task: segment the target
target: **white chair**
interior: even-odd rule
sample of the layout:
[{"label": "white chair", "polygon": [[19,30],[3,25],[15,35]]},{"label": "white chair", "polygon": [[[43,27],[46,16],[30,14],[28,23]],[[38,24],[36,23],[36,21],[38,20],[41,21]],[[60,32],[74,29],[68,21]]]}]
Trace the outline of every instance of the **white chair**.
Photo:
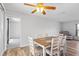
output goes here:
[{"label": "white chair", "polygon": [[60,55],[65,55],[66,51],[66,36],[60,36],[59,40],[60,38],[60,50],[59,48],[60,52]]},{"label": "white chair", "polygon": [[42,54],[42,48],[38,47],[35,46],[33,42],[33,38],[29,36],[28,38],[29,40],[29,45],[30,55],[33,56],[41,56]]},{"label": "white chair", "polygon": [[52,38],[51,47],[50,47],[46,49],[46,53],[50,55],[51,56],[59,56],[59,39],[55,38]]}]

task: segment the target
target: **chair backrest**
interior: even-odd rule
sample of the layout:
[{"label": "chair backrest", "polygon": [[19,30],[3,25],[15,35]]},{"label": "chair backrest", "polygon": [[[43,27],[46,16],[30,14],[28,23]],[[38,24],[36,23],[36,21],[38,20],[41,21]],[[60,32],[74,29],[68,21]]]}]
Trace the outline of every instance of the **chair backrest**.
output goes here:
[{"label": "chair backrest", "polygon": [[29,44],[30,56],[31,54],[34,55],[35,54],[34,51],[34,47],[33,38],[29,36],[28,35]]},{"label": "chair backrest", "polygon": [[52,38],[51,47],[51,55],[59,55],[59,39],[57,38]]},{"label": "chair backrest", "polygon": [[62,41],[61,39],[61,44],[59,45],[64,46],[66,42],[66,36],[63,36]]},{"label": "chair backrest", "polygon": [[[62,35],[58,36],[58,38],[60,41],[59,48],[60,54],[63,53],[64,55],[66,48],[66,36],[63,35],[61,36]],[[61,53],[61,51],[62,51],[62,52]]]}]

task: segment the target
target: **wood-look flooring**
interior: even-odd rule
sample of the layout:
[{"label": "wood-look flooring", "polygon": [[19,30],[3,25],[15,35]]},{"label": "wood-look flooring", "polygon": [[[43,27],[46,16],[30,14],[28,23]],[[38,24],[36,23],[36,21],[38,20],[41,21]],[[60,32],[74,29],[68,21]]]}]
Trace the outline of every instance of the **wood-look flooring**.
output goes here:
[{"label": "wood-look flooring", "polygon": [[[79,41],[73,40],[67,40],[67,45],[66,56],[79,56]],[[29,53],[29,47],[27,45],[26,47],[22,47],[22,49],[26,52],[26,56],[29,56],[30,51]]]},{"label": "wood-look flooring", "polygon": [[67,46],[66,55],[69,56],[79,56],[79,41],[73,40],[67,40]]},{"label": "wood-look flooring", "polygon": [[[5,51],[4,52],[2,55],[5,56],[29,56],[30,50],[29,52],[29,47],[27,46],[23,47],[19,47],[15,48],[9,48]],[[21,49],[21,50],[20,51],[20,49]]]}]

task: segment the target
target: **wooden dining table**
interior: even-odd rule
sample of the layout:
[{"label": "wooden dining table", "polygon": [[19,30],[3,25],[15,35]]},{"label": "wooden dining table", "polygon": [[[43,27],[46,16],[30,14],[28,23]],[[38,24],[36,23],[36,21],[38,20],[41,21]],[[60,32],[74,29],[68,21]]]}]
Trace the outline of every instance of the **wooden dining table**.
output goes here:
[{"label": "wooden dining table", "polygon": [[52,38],[39,38],[34,40],[34,44],[35,44],[43,48],[43,56],[47,55],[46,54],[46,48],[51,47],[51,42]]}]

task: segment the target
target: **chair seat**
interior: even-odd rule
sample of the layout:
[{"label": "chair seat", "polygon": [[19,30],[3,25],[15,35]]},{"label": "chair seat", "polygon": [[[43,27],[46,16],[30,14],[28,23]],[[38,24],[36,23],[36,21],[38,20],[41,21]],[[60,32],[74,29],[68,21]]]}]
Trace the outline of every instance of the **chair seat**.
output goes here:
[{"label": "chair seat", "polygon": [[51,47],[46,49],[46,53],[50,55],[51,53]]},{"label": "chair seat", "polygon": [[[57,54],[59,50],[57,49],[53,49],[52,55],[56,55]],[[46,51],[47,54],[51,55],[51,47],[49,48],[47,48]]]},{"label": "chair seat", "polygon": [[38,56],[42,56],[43,55],[43,51],[42,48],[39,47],[35,47],[34,50],[35,55]]},{"label": "chair seat", "polygon": [[63,51],[65,47],[64,46],[60,46],[60,52],[62,49]]}]

